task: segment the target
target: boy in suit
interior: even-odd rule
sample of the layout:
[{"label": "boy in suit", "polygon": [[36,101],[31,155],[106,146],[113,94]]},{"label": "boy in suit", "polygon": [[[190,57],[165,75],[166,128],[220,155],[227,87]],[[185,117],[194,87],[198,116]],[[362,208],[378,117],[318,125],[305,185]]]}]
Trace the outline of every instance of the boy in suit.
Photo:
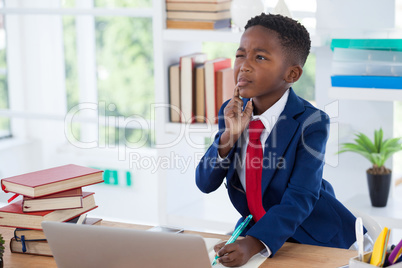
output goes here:
[{"label": "boy in suit", "polygon": [[234,69],[235,88],[233,98],[222,105],[219,114],[219,130],[214,141],[201,160],[196,170],[196,184],[202,192],[207,193],[217,190],[226,177],[226,185],[231,202],[242,216],[237,225],[252,213],[253,219],[243,233],[244,239],[238,239],[235,243],[227,245],[219,244],[215,247],[221,263],[226,266],[239,266],[247,262],[255,254],[266,249],[265,254],[272,257],[286,241],[315,245],[343,248],[349,248],[355,241],[354,225],[355,217],[336,199],[332,186],[322,178],[325,150],[329,129],[329,119],[327,115],[296,95],[290,86],[302,76],[303,67],[310,50],[310,38],[306,29],[296,21],[283,16],[262,13],[248,21],[237,51]]}]

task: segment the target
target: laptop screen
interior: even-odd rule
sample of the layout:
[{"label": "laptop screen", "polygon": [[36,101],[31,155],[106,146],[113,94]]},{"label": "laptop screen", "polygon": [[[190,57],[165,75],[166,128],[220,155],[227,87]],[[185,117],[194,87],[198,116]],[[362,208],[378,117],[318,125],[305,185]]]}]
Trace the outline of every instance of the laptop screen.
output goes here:
[{"label": "laptop screen", "polygon": [[91,268],[99,268],[103,267],[112,268],[133,267],[162,268],[176,268],[185,267],[200,268],[211,267],[205,243],[201,236],[184,234],[177,234],[145,231],[132,229],[87,225],[78,225],[55,222],[42,222],[43,229],[56,262],[59,268],[76,268],[80,267]]}]

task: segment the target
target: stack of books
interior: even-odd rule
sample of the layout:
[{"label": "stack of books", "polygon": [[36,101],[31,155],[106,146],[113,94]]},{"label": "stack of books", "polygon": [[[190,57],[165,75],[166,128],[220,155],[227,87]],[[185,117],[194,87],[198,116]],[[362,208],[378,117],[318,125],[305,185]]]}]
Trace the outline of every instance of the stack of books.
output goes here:
[{"label": "stack of books", "polygon": [[52,221],[91,224],[98,224],[102,219],[86,218],[86,213],[97,208],[94,197],[94,192],[84,192],[81,187],[103,182],[103,171],[86,167],[70,164],[7,178],[1,179],[1,185],[4,192],[16,193],[14,197],[21,195],[22,199],[13,202],[1,208],[0,209],[0,226],[12,227],[16,228],[14,232],[14,238],[11,239],[10,246],[11,252],[15,252],[39,255],[44,255],[51,256],[51,252],[41,227],[42,221]]},{"label": "stack of books", "polygon": [[222,104],[233,95],[235,84],[233,70],[231,66],[231,59],[227,58],[219,58],[208,60],[206,54],[199,52],[180,57],[179,63],[172,64],[169,68],[169,85],[170,107],[170,118],[171,122],[180,123],[210,123],[215,124],[218,120],[218,112]]},{"label": "stack of books", "polygon": [[231,0],[166,0],[167,22],[167,28],[176,29],[213,29],[230,28],[231,24],[231,13],[230,15]]}]

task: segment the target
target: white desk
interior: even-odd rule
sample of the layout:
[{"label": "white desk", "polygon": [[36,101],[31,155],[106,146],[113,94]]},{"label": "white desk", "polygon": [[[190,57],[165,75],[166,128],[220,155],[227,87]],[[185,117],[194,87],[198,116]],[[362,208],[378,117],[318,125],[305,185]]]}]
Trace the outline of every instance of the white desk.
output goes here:
[{"label": "white desk", "polygon": [[369,196],[364,194],[359,194],[343,203],[346,207],[355,209],[369,215],[377,221],[381,226],[385,226],[391,228],[397,228],[402,229],[402,198],[389,198],[387,206],[382,208],[374,207],[371,204]]},{"label": "white desk", "polygon": [[370,216],[382,226],[380,227],[387,227],[392,229],[391,234],[391,243],[395,243],[399,242],[402,238],[402,197],[390,197],[388,201],[387,206],[382,208],[374,207],[371,204],[369,195],[359,194],[350,199],[343,203],[346,207],[352,210],[356,210]]}]

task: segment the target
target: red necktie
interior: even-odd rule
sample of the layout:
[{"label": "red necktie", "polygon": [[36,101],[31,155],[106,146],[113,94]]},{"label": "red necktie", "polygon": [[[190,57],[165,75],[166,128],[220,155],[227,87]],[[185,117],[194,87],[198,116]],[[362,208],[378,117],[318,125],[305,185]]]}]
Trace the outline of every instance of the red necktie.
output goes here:
[{"label": "red necktie", "polygon": [[262,203],[262,196],[261,183],[263,160],[263,152],[260,139],[260,136],[264,128],[263,124],[260,120],[256,120],[249,123],[249,142],[247,147],[246,158],[246,194],[248,205],[250,212],[253,216],[253,219],[257,222],[265,213]]}]

